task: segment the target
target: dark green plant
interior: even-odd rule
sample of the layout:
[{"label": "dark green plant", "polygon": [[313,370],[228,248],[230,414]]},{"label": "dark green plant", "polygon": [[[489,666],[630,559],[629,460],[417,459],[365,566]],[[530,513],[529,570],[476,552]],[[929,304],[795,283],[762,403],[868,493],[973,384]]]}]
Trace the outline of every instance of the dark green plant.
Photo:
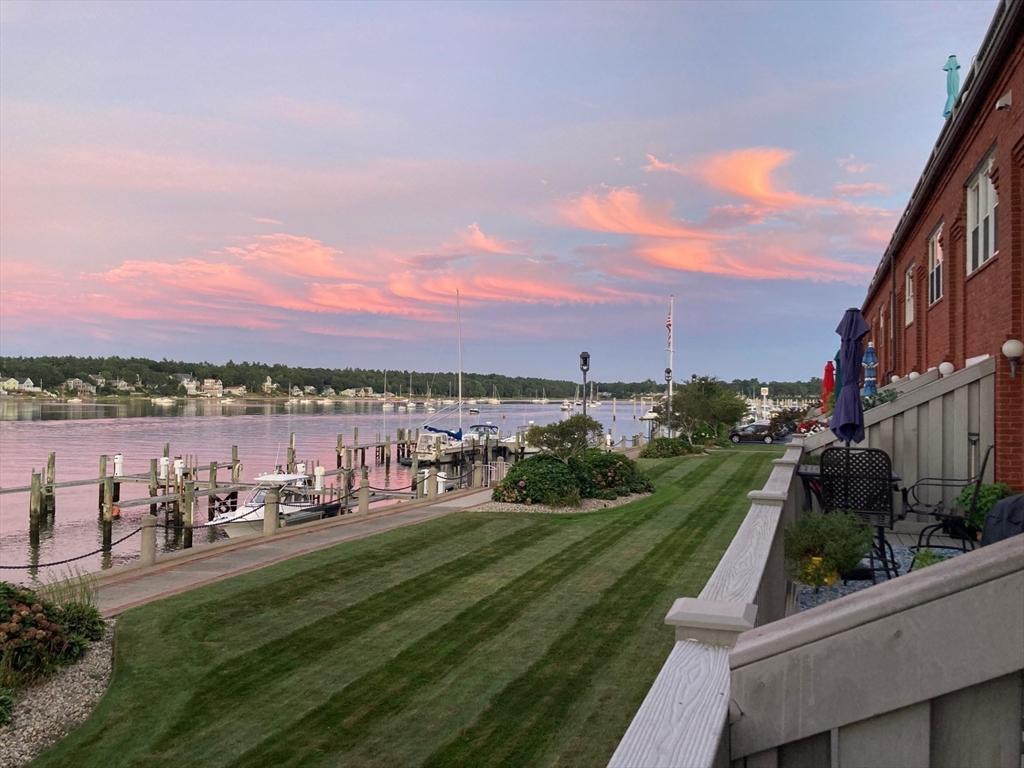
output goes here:
[{"label": "dark green plant", "polygon": [[587,416],[580,414],[546,426],[534,426],[527,431],[526,442],[564,461],[586,449],[600,440],[604,430],[601,423]]},{"label": "dark green plant", "polygon": [[994,483],[992,484],[982,484],[978,490],[978,494],[974,509],[970,509],[975,488],[973,484],[965,487],[955,500],[962,510],[969,511],[967,519],[968,525],[977,530],[983,529],[987,517],[993,506],[1000,500],[1010,495],[1011,489],[1004,483]]},{"label": "dark green plant", "polygon": [[864,520],[852,513],[838,512],[826,514],[811,512],[800,517],[784,534],[784,552],[792,576],[799,579],[804,572],[808,560],[812,557],[821,557],[824,572],[837,571],[841,576],[850,573],[871,549],[872,543],[871,530]]},{"label": "dark green plant", "polygon": [[935,564],[944,560],[949,559],[947,555],[941,554],[932,549],[922,549],[917,552],[913,563],[915,571]]},{"label": "dark green plant", "polygon": [[516,463],[508,472],[506,476],[493,491],[492,497],[495,501],[512,503],[543,504],[558,506],[578,506],[581,498],[575,474],[565,462],[550,454],[541,454]]},{"label": "dark green plant", "polygon": [[[5,582],[0,582],[0,685],[15,687],[25,685],[82,656],[89,641],[86,636],[77,632],[71,633],[65,628],[63,608],[56,606],[33,591]],[[73,620],[90,632],[96,633],[87,605],[75,612]]]},{"label": "dark green plant", "polygon": [[667,438],[663,437],[653,439],[642,448],[639,454],[641,458],[670,458],[685,455],[698,451],[686,441],[680,438]]},{"label": "dark green plant", "polygon": [[715,440],[729,427],[741,418],[746,408],[744,400],[720,381],[712,377],[694,377],[688,382],[680,385],[673,395],[670,409],[666,410],[664,402],[654,408],[660,423],[667,424],[692,445],[702,445]]},{"label": "dark green plant", "polygon": [[13,713],[15,701],[13,689],[5,687],[0,687],[0,726],[7,724],[11,719]]},{"label": "dark green plant", "polygon": [[91,641],[99,640],[103,636],[104,622],[99,612],[95,607],[81,603],[69,603],[58,609],[56,619],[60,623],[67,634],[78,634]]},{"label": "dark green plant", "polygon": [[575,475],[578,489],[582,498],[594,498],[611,499],[634,493],[645,493],[653,491],[653,484],[632,460],[622,454],[592,449],[569,460],[569,465]]},{"label": "dark green plant", "polygon": [[880,405],[896,400],[898,396],[898,392],[893,389],[882,391],[872,395],[862,396],[862,406],[865,411]]}]

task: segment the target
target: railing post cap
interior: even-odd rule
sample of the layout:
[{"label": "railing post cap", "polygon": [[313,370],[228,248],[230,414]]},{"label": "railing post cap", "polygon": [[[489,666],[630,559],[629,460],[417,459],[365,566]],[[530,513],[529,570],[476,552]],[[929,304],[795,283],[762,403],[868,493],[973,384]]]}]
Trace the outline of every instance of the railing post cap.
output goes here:
[{"label": "railing post cap", "polygon": [[740,633],[754,628],[757,610],[756,604],[733,601],[719,601],[696,598],[684,597],[676,600],[665,618],[665,624],[676,627],[676,640],[693,640],[713,645],[732,647]]}]

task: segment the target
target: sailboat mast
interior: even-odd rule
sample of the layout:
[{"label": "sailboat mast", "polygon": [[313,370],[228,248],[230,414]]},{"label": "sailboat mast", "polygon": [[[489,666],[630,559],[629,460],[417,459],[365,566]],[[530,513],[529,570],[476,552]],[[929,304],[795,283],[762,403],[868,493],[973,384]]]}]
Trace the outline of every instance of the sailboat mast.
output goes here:
[{"label": "sailboat mast", "polygon": [[457,303],[458,346],[458,400],[459,430],[462,431],[462,411],[463,399],[462,376],[463,371],[462,350],[461,306],[459,289],[456,290]]}]

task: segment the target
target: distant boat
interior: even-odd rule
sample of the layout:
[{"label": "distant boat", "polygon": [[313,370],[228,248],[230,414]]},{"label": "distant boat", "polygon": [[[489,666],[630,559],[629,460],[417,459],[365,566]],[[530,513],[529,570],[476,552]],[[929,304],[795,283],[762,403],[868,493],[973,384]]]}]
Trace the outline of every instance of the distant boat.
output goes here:
[{"label": "distant boat", "polygon": [[560,411],[570,411],[573,407],[572,403],[568,400],[564,400],[560,406]]},{"label": "distant boat", "polygon": [[151,399],[151,403],[155,405],[164,406],[170,406],[175,404],[175,399],[168,397],[156,397]]},{"label": "distant boat", "polygon": [[498,396],[496,385],[492,386],[492,396],[485,401],[489,404],[496,405],[500,405],[501,401]]},{"label": "distant boat", "polygon": [[384,402],[382,405],[382,410],[385,411],[390,411],[394,410],[395,405],[389,402]]},{"label": "distant boat", "polygon": [[328,405],[333,403],[334,401],[328,398],[322,398],[317,401],[317,402],[322,405]]},{"label": "distant boat", "polygon": [[67,404],[77,404],[82,402],[82,399],[77,397],[73,397],[66,400]]},{"label": "distant boat", "polygon": [[468,409],[468,413],[472,415],[473,414],[479,414],[481,409],[473,407]]}]

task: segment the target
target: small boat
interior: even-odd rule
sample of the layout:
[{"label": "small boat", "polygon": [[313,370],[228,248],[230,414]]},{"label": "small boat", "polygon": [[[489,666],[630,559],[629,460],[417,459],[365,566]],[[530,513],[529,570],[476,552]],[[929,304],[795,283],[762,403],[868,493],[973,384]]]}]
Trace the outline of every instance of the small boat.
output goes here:
[{"label": "small boat", "polygon": [[382,411],[393,411],[395,407],[393,403],[387,402],[382,403]]},{"label": "small boat", "polygon": [[478,408],[472,407],[468,409],[468,413],[472,415],[478,414],[480,413],[480,409]]},{"label": "small boat", "polygon": [[323,405],[328,405],[333,404],[334,401],[328,398],[322,398],[318,400],[317,399],[317,403]]},{"label": "small boat", "polygon": [[212,525],[220,526],[231,538],[262,532],[267,491],[274,488],[279,490],[279,525],[286,526],[334,516],[340,512],[340,502],[318,503],[316,493],[310,484],[309,476],[302,474],[291,474],[278,471],[256,477],[257,486],[243,504],[232,510],[223,510],[210,521]]},{"label": "small boat", "polygon": [[398,412],[407,412],[408,410],[408,406],[404,405],[399,405],[397,409]]},{"label": "small boat", "polygon": [[436,412],[436,408],[432,405],[428,405],[427,407],[426,405],[426,412],[431,413]]},{"label": "small boat", "polygon": [[82,399],[77,397],[73,397],[66,400],[66,403],[71,404],[78,404],[82,402]]},{"label": "small boat", "polygon": [[156,397],[151,399],[151,403],[155,405],[164,406],[170,406],[175,404],[175,399],[168,397]]},{"label": "small boat", "polygon": [[560,411],[570,411],[573,407],[571,402],[568,400],[564,400],[560,406]]},{"label": "small boat", "polygon": [[235,402],[235,399],[231,397],[226,397],[228,398],[224,398],[219,401],[223,404],[231,404]]}]

